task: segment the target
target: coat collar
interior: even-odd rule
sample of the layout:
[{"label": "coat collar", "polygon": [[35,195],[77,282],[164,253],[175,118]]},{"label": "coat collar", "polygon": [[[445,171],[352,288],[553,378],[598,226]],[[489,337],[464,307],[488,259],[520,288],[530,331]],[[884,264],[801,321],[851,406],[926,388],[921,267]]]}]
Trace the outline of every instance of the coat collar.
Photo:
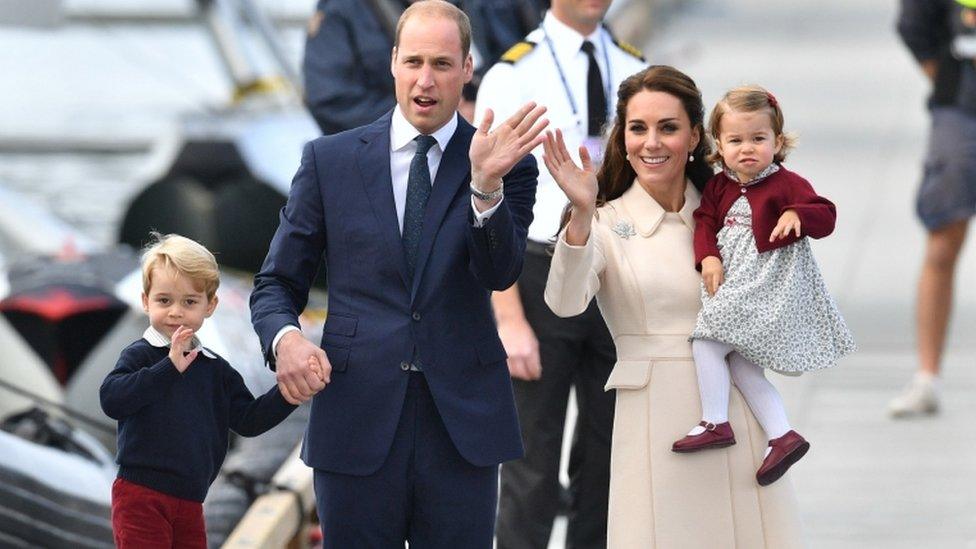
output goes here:
[{"label": "coat collar", "polygon": [[[638,234],[645,238],[651,236],[658,228],[668,212],[652,197],[648,194],[640,184],[635,180],[631,187],[618,199],[626,215],[634,224]],[[700,204],[700,194],[690,181],[686,181],[685,196],[684,204],[678,214],[681,220],[690,230],[694,231],[695,225],[693,214]]]},{"label": "coat collar", "polygon": [[390,160],[391,142],[391,129],[393,109],[382,117],[364,128],[360,137],[363,145],[355,152],[360,171],[362,184],[387,245],[388,255],[394,263],[405,287],[409,289],[406,261],[403,251],[393,192]]},{"label": "coat collar", "polygon": [[[413,285],[411,293],[411,301],[415,299],[437,234],[450,206],[462,188],[466,189],[470,179],[471,168],[468,154],[472,137],[476,129],[466,122],[460,120],[453,135],[444,151],[437,173],[433,181],[431,193],[426,207],[420,241],[418,249],[416,270],[413,276]],[[467,209],[471,210],[470,199],[464,203]]]}]

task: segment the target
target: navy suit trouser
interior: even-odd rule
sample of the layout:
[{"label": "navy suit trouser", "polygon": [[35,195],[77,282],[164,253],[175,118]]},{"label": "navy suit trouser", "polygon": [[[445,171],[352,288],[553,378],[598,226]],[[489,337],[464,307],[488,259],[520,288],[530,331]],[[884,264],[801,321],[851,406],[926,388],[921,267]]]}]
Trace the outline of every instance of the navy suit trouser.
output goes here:
[{"label": "navy suit trouser", "polygon": [[483,467],[473,466],[458,453],[439,415],[423,373],[405,372],[409,379],[404,405],[389,455],[379,470],[367,477],[334,473],[318,469],[314,470],[314,485],[318,512],[323,532],[325,549],[392,548],[402,549],[406,540],[412,549],[492,548],[497,499],[498,465]]}]

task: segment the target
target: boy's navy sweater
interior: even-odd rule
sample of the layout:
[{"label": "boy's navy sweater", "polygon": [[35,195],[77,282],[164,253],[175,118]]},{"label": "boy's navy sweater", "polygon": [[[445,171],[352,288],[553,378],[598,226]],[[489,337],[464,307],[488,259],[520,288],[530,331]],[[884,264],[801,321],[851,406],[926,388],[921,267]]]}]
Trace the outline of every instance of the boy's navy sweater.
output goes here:
[{"label": "boy's navy sweater", "polygon": [[247,389],[240,374],[221,357],[209,358],[201,352],[182,375],[168,357],[169,347],[155,347],[141,338],[123,350],[116,366],[107,376],[100,388],[101,406],[108,416],[118,421],[118,477],[175,497],[202,502],[210,485],[217,476],[228,447],[228,428],[243,436],[256,436],[270,429],[286,418],[296,407],[285,401],[276,386],[256,400]]}]

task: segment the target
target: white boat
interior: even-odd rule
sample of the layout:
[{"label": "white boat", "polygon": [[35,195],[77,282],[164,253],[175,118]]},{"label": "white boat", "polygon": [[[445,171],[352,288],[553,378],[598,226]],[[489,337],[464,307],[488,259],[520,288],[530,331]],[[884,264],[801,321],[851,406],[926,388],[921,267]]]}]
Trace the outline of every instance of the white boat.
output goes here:
[{"label": "white boat", "polygon": [[111,486],[117,472],[113,458],[96,439],[66,422],[35,408],[25,413],[6,418],[0,431],[0,547],[113,548],[110,514]]}]

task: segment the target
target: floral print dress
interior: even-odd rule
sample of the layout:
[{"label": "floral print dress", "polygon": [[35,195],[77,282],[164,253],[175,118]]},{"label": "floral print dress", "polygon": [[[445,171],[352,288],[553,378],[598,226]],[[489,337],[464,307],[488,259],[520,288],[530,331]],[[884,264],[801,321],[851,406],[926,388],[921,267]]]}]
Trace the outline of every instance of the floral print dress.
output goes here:
[{"label": "floral print dress", "polygon": [[[751,224],[752,213],[748,200],[742,195],[729,209],[717,238],[726,279],[714,296],[709,296],[703,283],[701,287],[702,305],[691,339],[711,339],[729,344],[744,357],[759,366],[789,375],[833,366],[839,358],[854,351],[856,347],[853,337],[828,291],[813,255],[808,238],[802,238],[793,244],[762,253],[758,253]],[[772,171],[762,174],[753,184]]]}]

